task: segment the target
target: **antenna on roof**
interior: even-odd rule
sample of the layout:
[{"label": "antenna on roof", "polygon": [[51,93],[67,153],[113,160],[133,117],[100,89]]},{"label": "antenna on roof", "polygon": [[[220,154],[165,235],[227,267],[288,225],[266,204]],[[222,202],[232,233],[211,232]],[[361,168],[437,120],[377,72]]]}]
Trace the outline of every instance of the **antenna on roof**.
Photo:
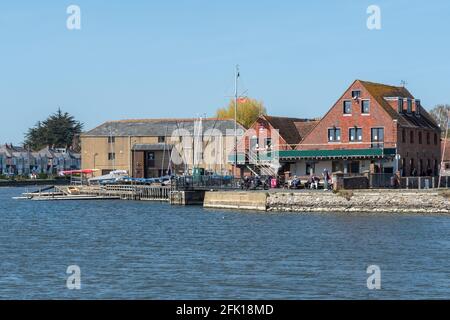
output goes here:
[{"label": "antenna on roof", "polygon": [[406,87],[408,84],[406,80],[401,80],[400,84],[402,87]]}]

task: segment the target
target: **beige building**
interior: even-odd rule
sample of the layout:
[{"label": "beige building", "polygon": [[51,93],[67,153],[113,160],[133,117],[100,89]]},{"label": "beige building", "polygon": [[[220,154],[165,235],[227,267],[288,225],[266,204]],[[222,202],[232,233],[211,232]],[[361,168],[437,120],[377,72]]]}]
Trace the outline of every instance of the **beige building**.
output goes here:
[{"label": "beige building", "polygon": [[[172,174],[192,173],[193,168],[202,168],[208,171],[220,174],[231,174],[232,167],[227,161],[228,154],[233,150],[235,141],[234,120],[209,118],[205,119],[150,119],[113,121],[107,122],[81,135],[82,169],[99,169],[97,175],[106,174],[113,170],[126,170],[130,176],[138,178],[149,178]],[[238,138],[243,135],[244,129],[239,123],[237,127]]]}]

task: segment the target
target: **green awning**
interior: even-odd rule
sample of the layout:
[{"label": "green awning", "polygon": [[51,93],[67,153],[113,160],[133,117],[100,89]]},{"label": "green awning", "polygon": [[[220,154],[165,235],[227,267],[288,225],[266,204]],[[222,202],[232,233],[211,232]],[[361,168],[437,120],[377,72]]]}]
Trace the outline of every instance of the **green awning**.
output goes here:
[{"label": "green awning", "polygon": [[[259,153],[257,160],[262,161],[271,161],[276,159],[283,160],[315,159],[342,159],[355,158],[353,159],[362,158],[393,158],[396,154],[396,148],[368,148],[366,149],[339,149],[331,150],[333,149],[321,150],[287,150],[269,153]],[[245,154],[243,153],[238,153],[238,164],[244,164],[246,159]],[[229,163],[234,163],[235,159],[234,152],[228,156]]]},{"label": "green awning", "polygon": [[280,151],[279,156],[280,160],[296,159],[325,158],[377,158],[390,157],[395,156],[396,152],[396,148],[370,148],[366,149],[346,149],[324,150],[294,150]]}]

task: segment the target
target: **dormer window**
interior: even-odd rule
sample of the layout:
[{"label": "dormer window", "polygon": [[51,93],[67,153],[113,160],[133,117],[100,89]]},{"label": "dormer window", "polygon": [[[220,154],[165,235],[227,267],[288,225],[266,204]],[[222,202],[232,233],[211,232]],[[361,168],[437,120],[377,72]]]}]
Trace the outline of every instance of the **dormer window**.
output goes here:
[{"label": "dormer window", "polygon": [[415,111],[417,116],[420,116],[421,103],[420,100],[416,100],[415,103],[416,104]]},{"label": "dormer window", "polygon": [[407,113],[412,113],[412,101],[413,100],[409,99],[407,101]]},{"label": "dormer window", "polygon": [[350,100],[346,100],[345,102],[344,100],[343,109],[343,114],[351,114],[352,112],[352,102]]},{"label": "dormer window", "polygon": [[355,90],[353,91],[352,92],[352,98],[355,99],[355,100],[360,98],[361,96],[361,91],[359,90]]},{"label": "dormer window", "polygon": [[403,98],[399,98],[398,101],[398,112],[401,113],[403,112],[403,106],[404,102]]}]

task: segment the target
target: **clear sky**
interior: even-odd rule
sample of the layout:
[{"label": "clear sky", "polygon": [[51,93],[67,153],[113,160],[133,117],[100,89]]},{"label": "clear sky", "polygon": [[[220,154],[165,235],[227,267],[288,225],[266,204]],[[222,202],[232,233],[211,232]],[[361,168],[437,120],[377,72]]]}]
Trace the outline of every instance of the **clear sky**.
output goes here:
[{"label": "clear sky", "polygon": [[[263,100],[270,114],[303,117],[317,117],[325,113],[355,78],[396,85],[406,79],[408,89],[429,108],[439,103],[450,103],[450,0],[413,1],[409,0],[270,1],[264,0],[245,1],[231,0],[224,1],[202,0],[183,1],[61,0],[32,0],[26,1],[1,1],[0,9],[0,142],[21,143],[27,129],[60,107],[85,123],[85,129],[90,129],[107,120],[133,118],[212,116],[217,108],[226,104],[233,92],[234,64],[240,64],[242,85],[248,96]],[[71,3],[81,7],[81,30],[68,30],[66,9]],[[366,25],[368,6],[373,4],[381,8],[381,30],[369,30]]]}]

